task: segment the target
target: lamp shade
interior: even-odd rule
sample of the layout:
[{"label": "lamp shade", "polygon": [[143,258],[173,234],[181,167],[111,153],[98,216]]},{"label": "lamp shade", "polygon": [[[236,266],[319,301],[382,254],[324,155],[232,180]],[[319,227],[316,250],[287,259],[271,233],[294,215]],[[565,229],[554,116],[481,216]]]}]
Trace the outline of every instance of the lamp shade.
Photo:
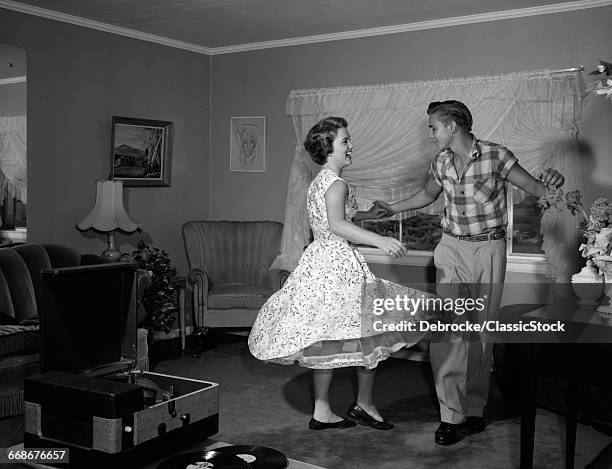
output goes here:
[{"label": "lamp shade", "polygon": [[95,205],[87,216],[76,225],[79,230],[86,230],[91,228],[103,232],[108,232],[118,229],[127,232],[131,232],[136,231],[140,225],[133,221],[126,211],[123,204],[123,185],[121,181],[111,180],[106,181],[97,181],[96,186],[96,198]]}]

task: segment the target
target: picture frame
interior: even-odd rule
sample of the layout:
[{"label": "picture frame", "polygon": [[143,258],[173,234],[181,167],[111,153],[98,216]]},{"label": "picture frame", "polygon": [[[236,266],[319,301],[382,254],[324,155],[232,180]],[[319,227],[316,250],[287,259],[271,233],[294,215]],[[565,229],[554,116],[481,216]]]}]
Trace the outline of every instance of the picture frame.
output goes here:
[{"label": "picture frame", "polygon": [[113,116],[112,121],[110,180],[122,180],[124,186],[170,186],[173,134],[173,122]]},{"label": "picture frame", "polygon": [[266,116],[251,116],[249,117],[231,117],[230,122],[230,171],[243,172],[265,172],[266,130]]}]

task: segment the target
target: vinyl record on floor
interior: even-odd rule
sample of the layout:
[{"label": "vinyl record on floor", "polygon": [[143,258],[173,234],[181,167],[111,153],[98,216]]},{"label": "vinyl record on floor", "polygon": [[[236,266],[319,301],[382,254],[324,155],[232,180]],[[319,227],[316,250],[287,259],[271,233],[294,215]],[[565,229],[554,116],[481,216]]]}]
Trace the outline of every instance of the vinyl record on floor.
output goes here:
[{"label": "vinyl record on floor", "polygon": [[218,469],[252,469],[251,466],[242,459],[229,453],[220,453],[216,451],[194,451],[173,456],[165,460],[157,466],[157,469],[207,469],[211,468]]},{"label": "vinyl record on floor", "polygon": [[279,451],[269,447],[242,445],[236,445],[232,446],[228,446],[215,448],[215,451],[228,454],[234,455],[242,459],[248,463],[252,469],[282,469],[288,466],[288,462],[287,457]]}]

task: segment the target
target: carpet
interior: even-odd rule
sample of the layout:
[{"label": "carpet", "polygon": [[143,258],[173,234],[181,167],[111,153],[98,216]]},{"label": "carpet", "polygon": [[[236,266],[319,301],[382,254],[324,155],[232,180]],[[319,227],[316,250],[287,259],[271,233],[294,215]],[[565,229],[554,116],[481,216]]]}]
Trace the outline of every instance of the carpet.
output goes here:
[{"label": "carpet", "polygon": [[[409,468],[519,468],[520,419],[509,409],[493,381],[486,417],[487,426],[484,432],[466,437],[454,446],[442,447],[433,443],[433,434],[439,422],[436,398],[429,364],[395,359],[386,360],[378,369],[375,399],[382,415],[396,425],[392,431],[379,431],[360,426],[339,430],[314,431],[306,429],[312,408],[311,372],[306,369],[259,362],[250,355],[244,338],[236,338],[228,343],[220,343],[199,358],[186,357],[159,362],[153,371],[220,383],[220,430],[212,439],[240,444],[269,446],[278,449],[290,457],[331,469],[354,468],[382,469]],[[558,468],[564,466],[564,417],[543,409],[537,409],[534,468]],[[576,450],[576,468],[587,467],[611,443],[612,439],[589,426],[578,424]],[[339,413],[344,414],[354,399],[356,380],[354,369],[337,369],[332,387],[332,407]]]}]

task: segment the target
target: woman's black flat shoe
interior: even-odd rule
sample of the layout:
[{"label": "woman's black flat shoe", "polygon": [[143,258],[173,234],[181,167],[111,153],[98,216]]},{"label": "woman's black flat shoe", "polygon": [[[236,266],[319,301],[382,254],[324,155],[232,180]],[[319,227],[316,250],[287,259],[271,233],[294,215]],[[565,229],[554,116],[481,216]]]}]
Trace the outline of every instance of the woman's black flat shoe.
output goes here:
[{"label": "woman's black flat shoe", "polygon": [[337,422],[329,423],[321,422],[313,418],[312,417],[309,423],[309,428],[312,430],[320,430],[336,428],[346,428],[353,427],[356,425],[354,421],[346,419]]},{"label": "woman's black flat shoe", "polygon": [[389,430],[395,427],[388,422],[384,421],[379,421],[370,416],[369,414],[356,403],[353,403],[348,412],[348,416],[356,421],[360,424],[365,426],[369,426],[372,428],[380,430]]}]

